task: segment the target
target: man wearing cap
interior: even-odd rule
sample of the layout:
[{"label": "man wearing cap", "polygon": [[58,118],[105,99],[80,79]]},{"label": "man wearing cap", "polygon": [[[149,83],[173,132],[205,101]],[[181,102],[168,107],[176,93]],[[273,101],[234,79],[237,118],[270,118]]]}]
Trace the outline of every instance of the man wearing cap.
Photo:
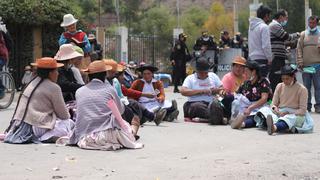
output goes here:
[{"label": "man wearing cap", "polygon": [[[188,97],[188,101],[183,105],[185,121],[204,121],[209,122],[212,124],[221,124],[224,116],[230,116],[230,112],[223,112],[222,106],[218,107],[216,103],[212,101],[216,100],[215,95],[224,95],[225,93],[222,83],[217,75],[212,72],[209,72],[210,65],[208,61],[203,58],[199,58],[196,62],[196,72],[186,78],[182,86],[181,90],[181,94]],[[222,100],[223,104],[230,106],[233,99],[226,98]],[[215,111],[219,109],[219,112]]]},{"label": "man wearing cap", "polygon": [[230,48],[232,46],[232,42],[230,38],[229,33],[228,31],[223,31],[221,32],[220,43],[220,48]]},{"label": "man wearing cap", "polygon": [[153,97],[148,97],[142,96],[138,99],[136,99],[150,111],[154,112],[158,109],[160,108],[162,109],[166,109],[167,113],[166,114],[165,120],[170,122],[175,120],[178,116],[179,112],[177,108],[177,103],[175,100],[171,101],[165,100],[165,94],[163,84],[162,82],[153,78],[153,74],[158,70],[158,68],[151,65],[145,64],[136,69],[142,73],[142,79],[138,79],[132,83],[131,89],[137,90],[143,93],[149,93],[153,95]]},{"label": "man wearing cap", "polygon": [[243,57],[239,56],[236,56],[233,61],[232,66],[231,72],[228,73],[223,76],[222,80],[223,86],[228,94],[232,94],[237,91],[240,86],[244,81],[246,79],[245,74],[245,69],[246,61]]},{"label": "man wearing cap", "polygon": [[77,90],[76,95],[77,113],[77,117],[74,131],[70,138],[70,144],[75,144],[84,149],[107,150],[116,150],[123,147],[128,148],[142,148],[143,145],[135,142],[133,135],[136,135],[138,127],[135,127],[136,131],[133,131],[132,127],[120,117],[116,115],[124,112],[124,107],[114,89],[109,83],[105,83],[106,71],[111,70],[111,66],[107,65],[102,61],[95,61],[90,63],[87,69],[85,70],[88,74],[90,82],[86,85]]},{"label": "man wearing cap", "polygon": [[85,54],[88,54],[91,50],[91,46],[87,36],[86,33],[81,30],[77,30],[76,25],[76,24],[78,21],[78,19],[75,19],[73,15],[71,14],[65,14],[63,18],[63,22],[61,23],[61,27],[65,28],[66,32],[62,33],[59,40],[59,46],[69,43],[73,43],[78,46],[82,48]]},{"label": "man wearing cap", "polygon": [[75,100],[75,94],[76,90],[82,86],[81,84],[78,84],[76,79],[72,70],[72,65],[71,61],[76,58],[81,57],[83,57],[83,55],[77,52],[74,48],[72,44],[65,44],[61,46],[60,46],[59,50],[55,56],[55,59],[60,62],[64,64],[64,67],[59,68],[58,85],[61,87],[65,101],[66,102],[70,101]]},{"label": "man wearing cap", "polygon": [[172,76],[173,74],[174,91],[175,93],[179,93],[179,91],[178,87],[184,80],[186,76],[186,62],[190,60],[190,54],[186,44],[186,41],[187,35],[183,33],[181,33],[178,38],[179,38],[177,42],[175,44],[173,48],[172,52],[170,56],[170,60],[173,67]]},{"label": "man wearing cap", "polygon": [[213,37],[208,35],[208,31],[203,31],[202,34],[202,36],[197,39],[195,44],[193,48],[196,52],[197,51],[201,50],[201,48],[204,44],[207,48],[207,50],[216,50],[217,48],[217,46],[215,42],[214,41]]}]

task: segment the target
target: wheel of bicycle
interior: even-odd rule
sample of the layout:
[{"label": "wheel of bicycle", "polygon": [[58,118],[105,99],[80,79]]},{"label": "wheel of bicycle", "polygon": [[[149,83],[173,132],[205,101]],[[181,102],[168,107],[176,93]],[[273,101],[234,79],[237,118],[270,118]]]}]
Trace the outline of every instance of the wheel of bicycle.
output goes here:
[{"label": "wheel of bicycle", "polygon": [[[7,72],[0,72],[0,105],[0,109],[4,109],[9,107],[13,101],[14,100],[15,88],[15,83],[13,77]],[[2,90],[3,93],[1,93]]]}]

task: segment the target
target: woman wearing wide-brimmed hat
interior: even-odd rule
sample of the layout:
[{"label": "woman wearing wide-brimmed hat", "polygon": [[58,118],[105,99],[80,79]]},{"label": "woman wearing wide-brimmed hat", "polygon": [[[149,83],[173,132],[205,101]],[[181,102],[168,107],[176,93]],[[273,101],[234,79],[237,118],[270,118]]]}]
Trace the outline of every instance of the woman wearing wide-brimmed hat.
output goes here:
[{"label": "woman wearing wide-brimmed hat", "polygon": [[36,62],[31,65],[37,67],[37,77],[31,81],[21,93],[11,122],[5,138],[5,142],[10,143],[26,143],[44,141],[54,142],[58,137],[66,136],[70,133],[73,126],[73,121],[69,120],[70,116],[63,99],[61,88],[56,84],[58,76],[58,72],[57,68],[64,66],[52,58],[42,58],[36,60]]},{"label": "woman wearing wide-brimmed hat", "polygon": [[83,57],[83,54],[80,53],[76,51],[76,50],[72,44],[65,44],[61,46],[60,45],[59,51],[56,53],[55,58],[58,61],[64,64],[64,66],[60,68],[59,69],[59,75],[57,83],[61,87],[63,94],[63,96],[66,102],[69,101],[75,100],[74,96],[77,89],[81,87],[83,84],[77,82],[75,75],[72,69],[73,65],[72,61],[80,57]]},{"label": "woman wearing wide-brimmed hat", "polygon": [[63,45],[64,44],[73,43],[78,46],[82,48],[85,54],[89,55],[89,53],[91,50],[91,46],[87,36],[86,33],[80,30],[77,30],[76,25],[78,21],[78,19],[75,19],[73,15],[71,14],[65,14],[63,18],[63,22],[61,23],[61,27],[65,28],[66,31],[65,32],[61,34],[59,41],[59,46]]},{"label": "woman wearing wide-brimmed hat", "polygon": [[163,108],[167,110],[167,114],[164,120],[170,122],[175,120],[178,116],[179,112],[177,108],[177,103],[174,99],[172,102],[165,100],[165,96],[163,84],[162,82],[153,78],[153,74],[158,70],[158,68],[151,65],[145,64],[140,66],[137,70],[142,73],[142,78],[134,81],[132,84],[131,88],[139,91],[145,93],[151,93],[155,95],[152,98],[148,97],[141,97],[137,100],[146,107],[149,111],[153,111],[154,112],[160,108]]},{"label": "woman wearing wide-brimmed hat", "polygon": [[70,138],[70,144],[76,144],[81,148],[85,149],[108,150],[116,150],[123,147],[128,148],[143,148],[142,144],[136,142],[132,127],[122,119],[121,115],[124,111],[124,107],[119,98],[114,88],[109,83],[105,83],[107,71],[112,69],[112,66],[107,65],[102,61],[95,61],[90,63],[86,71],[88,74],[90,82],[86,85],[80,88],[76,93],[76,98],[77,110],[78,110],[76,122],[73,134]]},{"label": "woman wearing wide-brimmed hat", "polygon": [[279,83],[276,87],[272,101],[271,107],[265,107],[261,108],[254,118],[258,124],[262,125],[263,122],[266,122],[268,132],[269,136],[276,132],[308,133],[313,131],[314,124],[312,118],[307,110],[307,105],[308,93],[306,88],[296,80],[296,76],[295,74],[297,70],[294,65],[285,65],[276,73],[281,75],[282,83]]}]

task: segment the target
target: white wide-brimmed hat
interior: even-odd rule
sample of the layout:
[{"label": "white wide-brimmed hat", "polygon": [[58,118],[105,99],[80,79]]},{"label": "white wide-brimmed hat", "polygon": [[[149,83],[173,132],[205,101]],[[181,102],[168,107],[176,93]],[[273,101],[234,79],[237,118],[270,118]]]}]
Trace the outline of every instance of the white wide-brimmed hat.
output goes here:
[{"label": "white wide-brimmed hat", "polygon": [[61,24],[61,27],[66,27],[71,25],[79,21],[78,20],[77,18],[76,20],[72,14],[66,14],[65,16],[64,14],[63,21]]},{"label": "white wide-brimmed hat", "polygon": [[75,49],[72,44],[63,44],[65,45],[61,45],[58,52],[56,54],[54,58],[55,59],[59,61],[62,61],[71,59],[79,57],[83,57],[83,54],[81,54],[75,50]]}]

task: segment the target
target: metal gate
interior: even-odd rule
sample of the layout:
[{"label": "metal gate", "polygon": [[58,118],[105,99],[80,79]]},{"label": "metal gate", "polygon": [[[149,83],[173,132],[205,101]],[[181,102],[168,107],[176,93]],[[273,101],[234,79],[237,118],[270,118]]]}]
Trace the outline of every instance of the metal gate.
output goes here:
[{"label": "metal gate", "polygon": [[121,60],[121,36],[119,35],[106,34],[105,39],[105,57],[107,58],[111,58],[115,60]]},{"label": "metal gate", "polygon": [[[171,73],[171,69],[169,58],[171,45],[164,40],[156,36],[134,35],[128,35],[128,61],[134,61],[139,64],[139,63],[144,62],[148,64],[151,64],[159,68],[159,71],[162,72]],[[117,61],[121,61],[121,36],[119,35],[106,34],[105,39],[106,44],[105,47],[105,58],[111,58]]]}]

